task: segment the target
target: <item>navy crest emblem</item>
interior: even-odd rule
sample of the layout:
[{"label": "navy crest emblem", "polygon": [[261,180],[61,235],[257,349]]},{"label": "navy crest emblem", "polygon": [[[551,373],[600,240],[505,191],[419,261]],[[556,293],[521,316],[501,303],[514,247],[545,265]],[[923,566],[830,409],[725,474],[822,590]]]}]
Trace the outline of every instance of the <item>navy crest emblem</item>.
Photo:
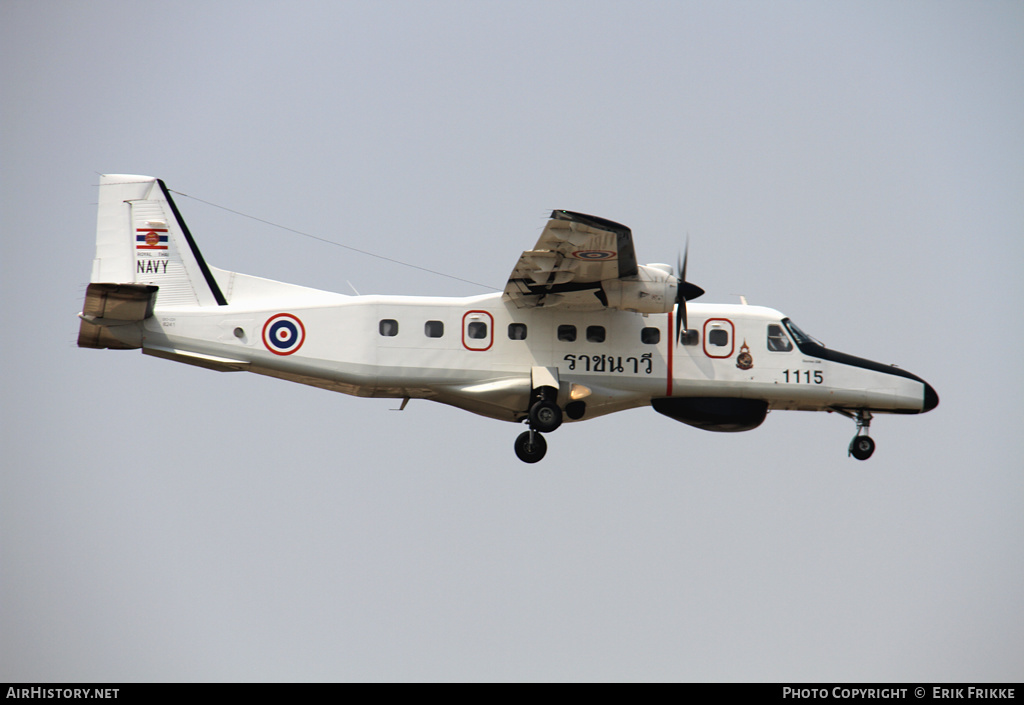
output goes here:
[{"label": "navy crest emblem", "polygon": [[750,370],[754,365],[753,359],[745,340],[744,340],[737,358],[736,366],[742,370]]}]

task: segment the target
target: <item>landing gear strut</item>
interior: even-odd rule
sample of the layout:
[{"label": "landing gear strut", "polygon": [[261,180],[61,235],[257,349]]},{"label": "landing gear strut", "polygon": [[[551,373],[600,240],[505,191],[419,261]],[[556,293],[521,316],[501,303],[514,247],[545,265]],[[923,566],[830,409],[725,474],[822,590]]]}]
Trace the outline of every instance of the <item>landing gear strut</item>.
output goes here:
[{"label": "landing gear strut", "polygon": [[872,438],[868,435],[871,421],[873,417],[870,411],[864,410],[858,410],[854,412],[841,412],[854,419],[857,425],[857,433],[851,441],[848,450],[848,454],[859,460],[865,460],[871,457],[875,449],[875,443]]}]

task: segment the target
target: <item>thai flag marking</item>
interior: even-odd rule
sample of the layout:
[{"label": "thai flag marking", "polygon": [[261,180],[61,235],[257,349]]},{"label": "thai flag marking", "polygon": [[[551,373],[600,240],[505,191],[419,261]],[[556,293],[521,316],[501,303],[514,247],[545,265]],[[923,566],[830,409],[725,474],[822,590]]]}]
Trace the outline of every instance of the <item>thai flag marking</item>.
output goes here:
[{"label": "thai flag marking", "polygon": [[136,236],[136,250],[168,250],[168,240],[167,229],[138,228]]}]

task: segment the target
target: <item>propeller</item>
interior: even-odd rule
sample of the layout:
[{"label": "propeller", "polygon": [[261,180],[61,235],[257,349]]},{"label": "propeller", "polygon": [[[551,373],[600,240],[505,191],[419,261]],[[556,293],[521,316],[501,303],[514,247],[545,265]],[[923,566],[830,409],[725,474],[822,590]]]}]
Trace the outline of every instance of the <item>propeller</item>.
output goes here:
[{"label": "propeller", "polygon": [[683,256],[681,260],[677,258],[677,274],[678,284],[676,300],[676,345],[680,342],[683,331],[688,329],[686,304],[706,293],[701,287],[686,281],[686,275],[688,255],[688,239]]}]

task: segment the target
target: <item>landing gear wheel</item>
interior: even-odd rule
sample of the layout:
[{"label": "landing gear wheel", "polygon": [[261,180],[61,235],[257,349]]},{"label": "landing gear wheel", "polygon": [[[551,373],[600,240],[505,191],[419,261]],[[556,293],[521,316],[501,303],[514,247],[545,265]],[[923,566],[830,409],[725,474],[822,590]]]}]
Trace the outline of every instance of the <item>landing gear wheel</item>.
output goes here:
[{"label": "landing gear wheel", "polygon": [[841,409],[834,409],[839,413],[856,421],[857,431],[848,448],[848,454],[861,461],[869,459],[875,450],[875,443],[868,435],[873,416],[871,411],[866,409],[849,410]]},{"label": "landing gear wheel", "polygon": [[547,448],[546,442],[542,435],[535,431],[525,431],[518,436],[514,444],[515,452],[518,458],[524,462],[529,463],[535,463],[541,460],[545,456]]},{"label": "landing gear wheel", "polygon": [[865,460],[871,457],[875,449],[875,442],[869,436],[863,435],[858,435],[852,439],[849,449],[849,454],[859,460]]},{"label": "landing gear wheel", "polygon": [[530,427],[538,432],[548,433],[554,431],[561,425],[563,418],[562,410],[554,402],[544,400],[536,402],[530,409],[529,414]]}]

